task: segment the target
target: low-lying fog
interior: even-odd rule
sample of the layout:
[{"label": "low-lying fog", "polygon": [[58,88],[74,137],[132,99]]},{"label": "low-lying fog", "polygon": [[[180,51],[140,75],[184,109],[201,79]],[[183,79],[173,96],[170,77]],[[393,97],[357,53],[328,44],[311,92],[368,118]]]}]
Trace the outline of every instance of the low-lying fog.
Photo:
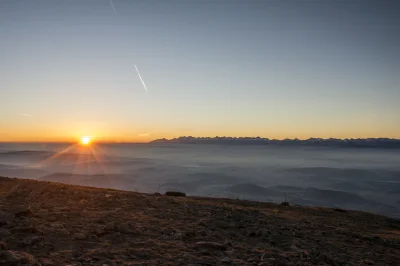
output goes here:
[{"label": "low-lying fog", "polygon": [[168,190],[178,190],[190,195],[196,195],[237,198],[281,203],[286,198],[292,204],[334,207],[367,211],[400,218],[400,153],[398,149],[355,148],[289,147],[238,145],[146,144],[106,144],[83,147],[64,144],[0,144],[0,176],[27,178],[60,182],[73,184],[122,189],[143,192],[164,192]]}]

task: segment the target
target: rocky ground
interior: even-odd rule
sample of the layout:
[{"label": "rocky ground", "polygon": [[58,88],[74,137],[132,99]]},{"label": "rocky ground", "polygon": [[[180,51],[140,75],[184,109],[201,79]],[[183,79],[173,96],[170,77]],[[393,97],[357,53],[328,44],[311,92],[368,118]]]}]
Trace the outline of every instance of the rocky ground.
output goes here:
[{"label": "rocky ground", "polygon": [[400,221],[367,213],[334,209],[287,206],[265,203],[225,199],[165,196],[77,186],[20,179],[0,178],[0,265],[399,265],[400,257]]}]

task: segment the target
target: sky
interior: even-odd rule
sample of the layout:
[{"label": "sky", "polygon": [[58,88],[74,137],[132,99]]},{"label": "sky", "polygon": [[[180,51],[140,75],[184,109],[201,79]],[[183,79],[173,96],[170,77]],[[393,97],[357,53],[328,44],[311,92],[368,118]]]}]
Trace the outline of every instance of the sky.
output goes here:
[{"label": "sky", "polygon": [[[278,139],[320,137],[352,138],[383,137],[400,138],[400,1],[337,0],[277,1],[270,0],[256,1],[214,0],[155,1],[112,0],[114,10],[109,0],[1,0],[0,6],[0,141],[69,141],[84,136],[92,136],[100,141],[123,141],[144,142],[159,138],[170,138],[182,136],[259,136]],[[136,65],[147,89],[143,85],[136,70]]]}]

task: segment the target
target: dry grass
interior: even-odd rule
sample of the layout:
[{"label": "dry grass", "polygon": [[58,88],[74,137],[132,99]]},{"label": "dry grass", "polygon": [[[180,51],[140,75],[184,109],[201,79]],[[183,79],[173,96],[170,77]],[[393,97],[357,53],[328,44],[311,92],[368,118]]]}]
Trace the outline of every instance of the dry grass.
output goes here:
[{"label": "dry grass", "polygon": [[[174,197],[145,194],[107,189],[100,189],[29,180],[0,178],[0,239],[8,253],[0,252],[0,265],[2,260],[7,265],[19,265],[23,260],[18,261],[17,255],[30,258],[28,264],[55,265],[256,265],[394,265],[400,260],[400,229],[398,221],[384,217],[361,212],[348,211],[342,212],[333,209],[298,207],[229,199],[198,198],[192,197]],[[17,254],[13,262],[8,261],[10,254]]]}]

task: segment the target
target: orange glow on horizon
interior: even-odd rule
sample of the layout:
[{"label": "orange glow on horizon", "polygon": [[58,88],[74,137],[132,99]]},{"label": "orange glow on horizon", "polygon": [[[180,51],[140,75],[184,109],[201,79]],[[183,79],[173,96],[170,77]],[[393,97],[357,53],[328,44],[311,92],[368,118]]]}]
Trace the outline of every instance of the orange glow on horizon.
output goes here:
[{"label": "orange glow on horizon", "polygon": [[77,129],[73,126],[57,125],[43,127],[39,127],[28,130],[23,127],[18,127],[2,128],[0,124],[0,142],[61,142],[78,144],[82,147],[86,147],[94,145],[94,143],[146,143],[156,139],[170,139],[182,136],[207,137],[223,136],[238,137],[255,137],[259,136],[271,139],[281,139],[290,138],[307,139],[311,137],[322,138],[376,138],[380,137],[399,138],[397,125],[393,125],[389,128],[379,127],[371,129],[359,127],[359,129],[355,129],[348,127],[343,128],[333,127],[333,125],[322,128],[313,127],[312,132],[310,127],[300,127],[293,128],[288,126],[272,127],[243,128],[239,129],[235,127],[229,128],[225,128],[222,126],[204,127],[198,130],[194,129],[178,129],[174,130],[166,128],[160,129],[154,126],[142,129],[110,127],[106,129],[104,128],[89,127],[82,129]]}]

